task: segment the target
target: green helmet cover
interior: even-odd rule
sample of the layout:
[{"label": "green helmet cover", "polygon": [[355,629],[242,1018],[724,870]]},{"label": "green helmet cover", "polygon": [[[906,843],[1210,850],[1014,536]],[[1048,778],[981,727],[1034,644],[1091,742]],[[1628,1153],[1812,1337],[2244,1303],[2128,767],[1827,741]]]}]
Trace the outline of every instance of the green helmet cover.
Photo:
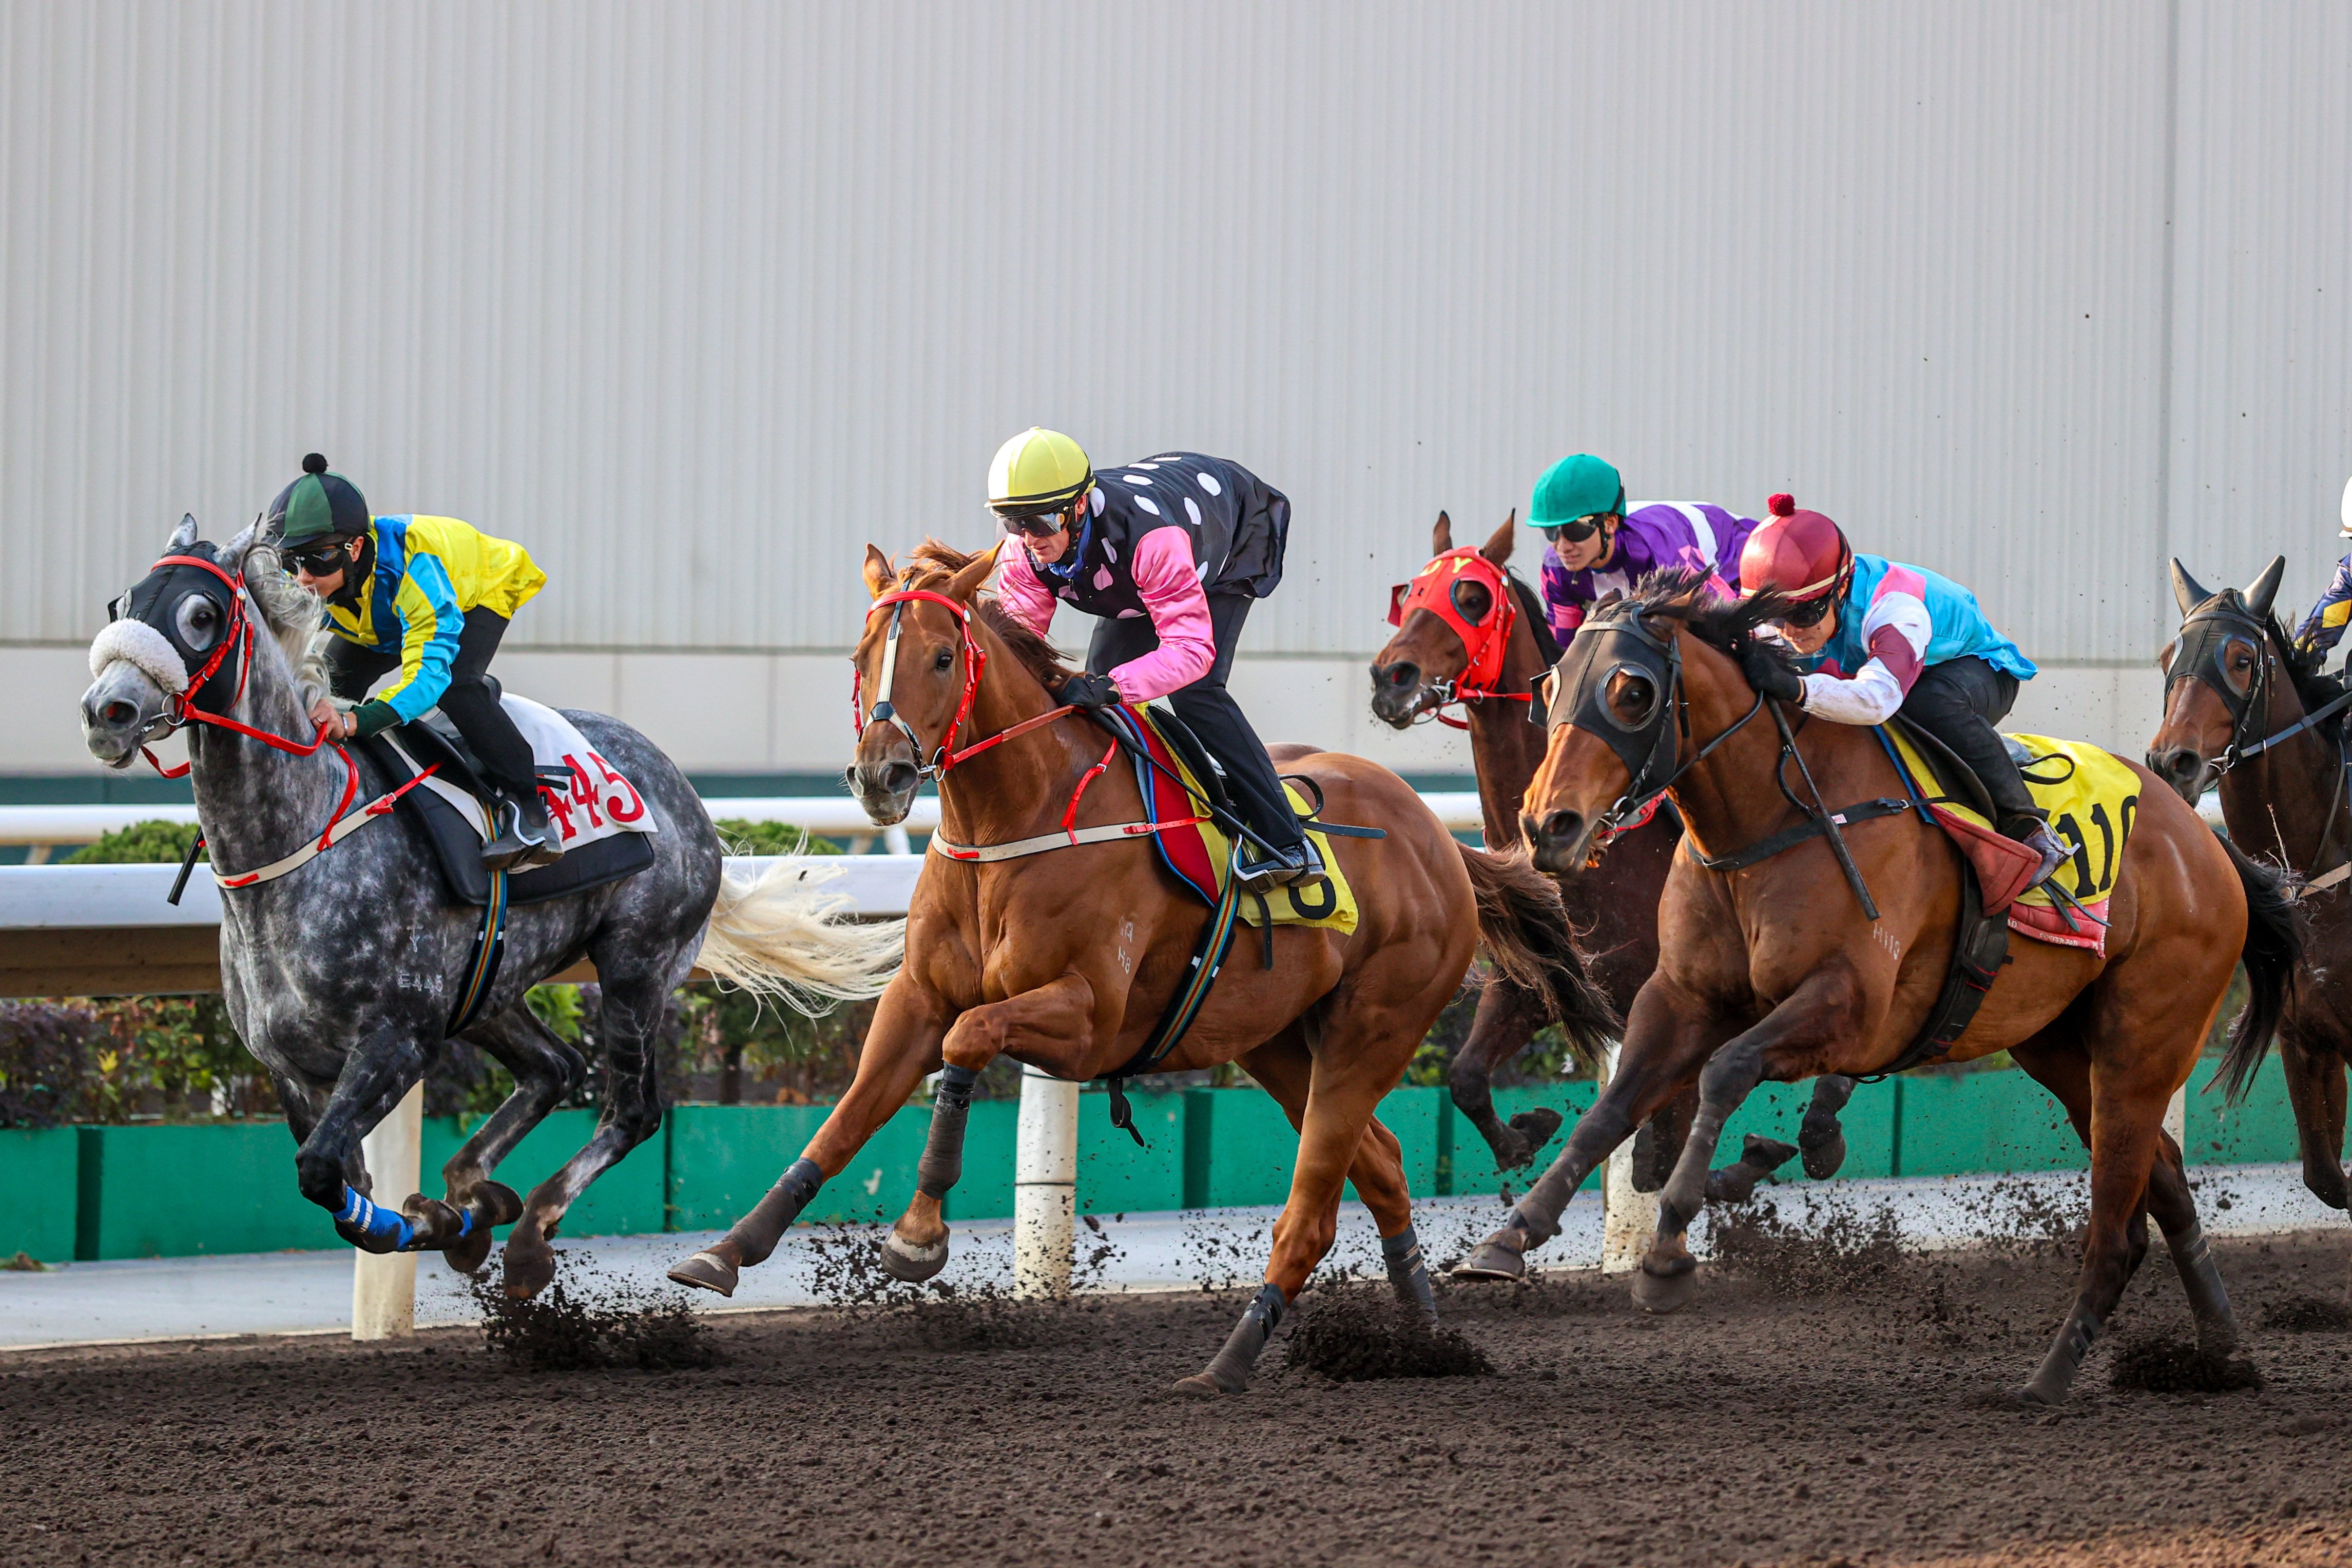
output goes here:
[{"label": "green helmet cover", "polygon": [[1537,528],[1555,527],[1602,512],[1623,516],[1624,490],[1620,475],[1612,465],[1596,456],[1581,454],[1563,458],[1550,466],[1536,483],[1527,525]]},{"label": "green helmet cover", "polygon": [[368,533],[372,518],[362,494],[345,476],[328,471],[325,457],[313,453],[303,459],[304,474],[274,497],[265,516],[265,532],[288,548],[322,538],[356,538]]}]

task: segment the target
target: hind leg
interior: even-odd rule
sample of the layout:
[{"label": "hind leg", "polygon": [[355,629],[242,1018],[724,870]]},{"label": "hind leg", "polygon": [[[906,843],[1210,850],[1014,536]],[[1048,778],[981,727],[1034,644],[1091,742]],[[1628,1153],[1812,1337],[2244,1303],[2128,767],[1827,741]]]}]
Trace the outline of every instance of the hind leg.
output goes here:
[{"label": "hind leg", "polygon": [[492,1227],[512,1223],[522,1215],[522,1200],[511,1188],[489,1178],[500,1162],[584,1075],[585,1063],[580,1053],[537,1018],[520,999],[504,1012],[472,1027],[460,1038],[486,1051],[510,1071],[516,1088],[442,1167],[446,1202],[418,1197],[403,1205],[403,1212],[419,1222],[420,1233],[431,1234],[452,1269],[470,1274],[482,1267],[493,1244]]},{"label": "hind leg", "polygon": [[[1391,1288],[1400,1300],[1418,1309],[1433,1323],[1436,1316],[1433,1291],[1412,1218],[1409,1189],[1402,1161],[1402,1147],[1394,1134],[1375,1118],[1367,1126],[1347,1176],[1373,1217]],[[1305,1021],[1239,1059],[1244,1066],[1279,1102],[1295,1130],[1302,1128],[1311,1088],[1313,1057],[1307,1043],[1312,1027]]]},{"label": "hind leg", "polygon": [[530,1194],[504,1250],[504,1287],[508,1296],[526,1300],[541,1291],[554,1277],[555,1256],[550,1241],[569,1207],[607,1168],[659,1130],[663,1112],[658,1078],[657,1047],[672,989],[690,968],[690,957],[681,956],[657,971],[608,948],[592,953],[604,979],[599,1033],[607,1068],[604,1101],[595,1133],[579,1152]]},{"label": "hind leg", "polygon": [[2300,1017],[2287,1020],[2276,1037],[2281,1061],[2298,1133],[2305,1186],[2326,1206],[2342,1211],[2352,1205],[2352,1186],[2342,1165],[2347,1118],[2347,1057],[2337,1052],[2334,1041],[2311,1040]]},{"label": "hind leg", "polygon": [[1559,1126],[1559,1114],[1547,1108],[1519,1113],[1506,1124],[1494,1111],[1491,1081],[1496,1066],[1515,1057],[1545,1021],[1540,1000],[1499,976],[1490,978],[1481,992],[1470,1032],[1448,1070],[1448,1088],[1454,1105],[1472,1123],[1492,1149],[1497,1167],[1506,1170],[1526,1166]]}]

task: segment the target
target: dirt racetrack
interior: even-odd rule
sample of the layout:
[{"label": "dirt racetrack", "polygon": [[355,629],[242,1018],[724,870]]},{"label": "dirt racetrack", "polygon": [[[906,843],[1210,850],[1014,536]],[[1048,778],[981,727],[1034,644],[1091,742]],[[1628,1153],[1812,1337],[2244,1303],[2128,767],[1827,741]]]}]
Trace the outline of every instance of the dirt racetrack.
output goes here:
[{"label": "dirt racetrack", "polygon": [[2187,1328],[2179,1290],[2158,1248],[2062,1412],[2005,1407],[2057,1322],[2074,1265],[2052,1253],[1872,1260],[1843,1270],[1716,1270],[1690,1312],[1652,1321],[1630,1309],[1622,1284],[1584,1277],[1447,1291],[1444,1310],[1502,1375],[1339,1384],[1286,1365],[1278,1342],[1250,1395],[1205,1405],[1162,1392],[1222,1341],[1240,1298],[1139,1297],[1039,1312],[945,1307],[717,1318],[709,1338],[723,1360],[709,1371],[521,1373],[491,1359],[477,1332],[442,1331],[390,1352],[315,1338],[0,1356],[0,1560],[11,1563],[1791,1563],[2340,1564],[2352,1563],[2352,1334],[2340,1326],[2352,1234],[2216,1244],[2265,1387],[2221,1395],[2158,1394],[2112,1387],[2117,1347]]}]

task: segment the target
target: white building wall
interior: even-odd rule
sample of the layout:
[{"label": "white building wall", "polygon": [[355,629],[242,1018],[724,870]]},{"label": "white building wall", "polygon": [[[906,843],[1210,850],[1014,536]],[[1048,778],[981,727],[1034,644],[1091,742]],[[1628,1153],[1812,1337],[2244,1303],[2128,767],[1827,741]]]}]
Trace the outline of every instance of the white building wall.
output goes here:
[{"label": "white building wall", "polygon": [[[994,444],[1029,422],[1070,429],[1106,462],[1178,444],[1237,457],[1293,496],[1290,575],[1250,624],[1244,691],[1297,733],[1422,768],[1465,765],[1450,731],[1391,739],[1365,720],[1361,665],[1440,507],[1483,533],[1567,450],[1609,454],[1638,494],[1756,507],[1777,488],[1840,517],[1864,544],[1961,577],[2048,672],[2020,713],[2136,750],[2155,697],[2124,695],[2167,631],[2164,559],[2226,529],[2217,576],[2294,543],[2299,594],[2321,569],[2311,494],[2342,481],[2346,139],[2341,10],[2151,5],[1227,5],[312,4],[0,1],[0,771],[83,768],[61,670],[184,508],[227,534],[318,448],[382,509],[447,511],[529,543],[554,580],[519,622],[500,667],[520,688],[617,708],[698,768],[816,768],[846,755],[845,648],[859,616],[858,546],[986,537],[979,489]],[[2200,496],[2247,496],[2277,542]]]}]

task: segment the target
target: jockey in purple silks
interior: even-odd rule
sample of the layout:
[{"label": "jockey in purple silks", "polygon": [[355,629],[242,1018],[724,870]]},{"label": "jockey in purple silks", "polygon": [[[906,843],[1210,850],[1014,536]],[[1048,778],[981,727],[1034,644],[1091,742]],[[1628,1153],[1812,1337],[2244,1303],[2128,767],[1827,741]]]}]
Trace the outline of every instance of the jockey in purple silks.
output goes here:
[{"label": "jockey in purple silks", "polygon": [[1563,647],[1570,641],[1592,602],[1612,591],[1626,591],[1646,573],[1679,565],[1713,572],[1726,596],[1738,590],[1738,565],[1743,545],[1757,523],[1716,506],[1676,502],[1643,503],[1629,509],[1619,471],[1598,457],[1580,454],[1555,464],[1537,484],[1527,523],[1543,531],[1549,542],[1541,565],[1541,586],[1551,630]]},{"label": "jockey in purple silks", "polygon": [[[2334,648],[2352,619],[2352,554],[2347,554],[2339,563],[2332,580],[2297,632],[2295,641],[2324,654]],[[2352,482],[2347,484],[2341,508],[2341,536],[2352,539]]]}]

